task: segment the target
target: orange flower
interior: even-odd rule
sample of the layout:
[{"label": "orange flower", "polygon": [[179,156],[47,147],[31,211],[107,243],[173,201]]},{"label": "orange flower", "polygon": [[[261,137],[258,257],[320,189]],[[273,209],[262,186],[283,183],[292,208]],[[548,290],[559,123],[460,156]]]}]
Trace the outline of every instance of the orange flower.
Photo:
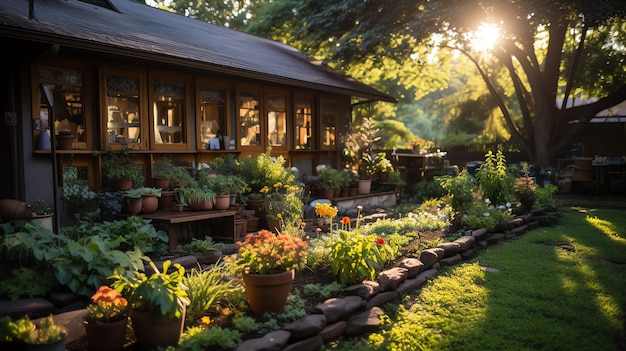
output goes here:
[{"label": "orange flower", "polygon": [[350,224],[351,220],[350,217],[345,216],[344,218],[343,216],[341,223],[345,225]]}]

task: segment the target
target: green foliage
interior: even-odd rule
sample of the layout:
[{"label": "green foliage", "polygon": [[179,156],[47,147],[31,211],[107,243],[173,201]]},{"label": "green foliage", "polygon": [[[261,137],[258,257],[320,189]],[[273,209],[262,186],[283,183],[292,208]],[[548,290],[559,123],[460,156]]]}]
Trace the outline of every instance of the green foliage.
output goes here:
[{"label": "green foliage", "polygon": [[117,151],[110,149],[107,152],[103,157],[102,161],[103,169],[102,169],[104,177],[109,180],[118,180],[124,178],[129,178],[133,183],[133,187],[139,187],[144,185],[144,178],[142,166],[133,162],[133,158],[129,151],[128,146],[124,141],[122,144],[122,149]]},{"label": "green foliage", "polygon": [[484,201],[475,201],[472,206],[467,209],[462,218],[462,222],[468,229],[476,229],[483,228],[490,229],[499,223],[508,221],[514,218],[515,216],[512,211],[511,204],[509,203],[502,205],[495,206],[487,199]]},{"label": "green foliage", "polygon": [[230,275],[230,268],[221,263],[219,263],[207,269],[192,269],[185,277],[183,281],[184,285],[188,287],[188,294],[190,302],[186,314],[186,318],[189,322],[195,320],[208,312],[215,311],[219,312],[222,308],[234,305],[229,301],[235,301],[238,297],[243,298],[245,292],[242,285],[237,283]]},{"label": "green foliage", "polygon": [[339,296],[343,293],[343,286],[337,282],[333,282],[329,284],[308,284],[303,287],[302,294],[306,296],[317,296],[322,299],[326,299]]},{"label": "green foliage", "polygon": [[554,201],[553,196],[558,190],[558,186],[551,184],[544,184],[544,187],[535,187],[535,202],[536,206],[541,207],[545,206],[548,207],[554,207]]},{"label": "green foliage", "polygon": [[36,325],[30,320],[28,316],[23,317],[13,321],[9,315],[5,315],[0,317],[0,343],[6,342],[17,341],[21,341],[25,340],[34,329]]},{"label": "green foliage", "polygon": [[[162,231],[157,231],[149,221],[133,215],[125,220],[97,223],[81,220],[75,225],[62,228],[62,234],[56,234],[49,230],[42,229],[26,222],[22,227],[14,228],[12,232],[2,238],[1,246],[6,250],[6,258],[19,263],[21,267],[28,267],[33,270],[15,269],[12,275],[5,278],[19,286],[29,284],[26,280],[34,270],[38,275],[38,279],[31,280],[32,286],[24,290],[24,294],[33,294],[43,291],[49,292],[60,284],[81,295],[90,296],[100,286],[106,284],[106,279],[116,267],[137,270],[144,267],[141,258],[146,253],[160,253],[166,250],[167,234]],[[14,289],[5,290],[12,298],[16,298],[18,291]],[[49,282],[52,278],[47,274],[54,274],[54,283]]]},{"label": "green foliage", "polygon": [[382,269],[386,260],[392,255],[390,246],[382,239],[374,235],[364,235],[358,231],[351,231],[339,230],[339,235],[332,240],[330,247],[331,271],[336,275],[339,282],[345,285],[357,283],[366,279],[373,280]]},{"label": "green foliage", "polygon": [[438,180],[430,181],[424,181],[424,180],[414,184],[413,189],[412,200],[416,202],[422,202],[434,198],[439,198],[444,195],[445,195],[445,191],[441,184]]},{"label": "green foliage", "polygon": [[479,168],[476,173],[476,181],[478,185],[478,189],[483,199],[488,199],[495,204],[505,204],[511,197],[512,185],[514,180],[514,176],[508,172],[505,157],[500,146],[494,155],[490,150],[485,156],[485,162]]},{"label": "green foliage", "polygon": [[329,166],[324,166],[319,169],[318,174],[318,181],[321,188],[325,190],[334,190],[340,188],[340,184],[342,183],[342,173],[335,169]]},{"label": "green foliage", "polygon": [[47,344],[59,341],[65,337],[67,333],[61,326],[55,324],[53,317],[51,315],[42,318],[36,326],[35,330],[33,331],[26,337],[25,342],[28,344]]},{"label": "green foliage", "polygon": [[182,334],[180,342],[176,347],[176,350],[181,351],[202,351],[218,347],[221,349],[228,350],[235,349],[242,341],[242,336],[239,331],[228,328],[223,328],[219,326],[216,326],[205,329],[198,327],[193,327],[189,328]]},{"label": "green foliage", "polygon": [[258,194],[263,187],[271,188],[275,184],[280,183],[284,185],[297,185],[296,178],[293,172],[289,169],[285,167],[286,159],[282,156],[272,157],[270,153],[272,148],[268,148],[265,152],[254,157],[249,156],[244,158],[240,161],[241,169],[241,175],[246,182],[250,187],[250,194]]},{"label": "green foliage", "polygon": [[60,285],[54,276],[54,272],[44,271],[37,271],[29,267],[19,267],[10,271],[7,277],[0,277],[3,283],[0,287],[0,296],[8,297],[9,300],[16,300],[20,298],[30,298],[38,296],[43,296],[50,292],[54,289],[60,287]]},{"label": "green foliage", "polygon": [[446,191],[450,198],[450,202],[453,208],[457,211],[462,211],[468,207],[471,206],[474,199],[474,194],[476,187],[476,183],[475,178],[468,173],[467,169],[463,169],[456,177],[446,176],[440,178],[441,186]]},{"label": "green foliage", "polygon": [[29,208],[33,214],[38,215],[48,215],[53,213],[53,210],[51,206],[47,204],[44,200],[40,199],[37,199],[28,205]]},{"label": "green foliage", "polygon": [[[148,261],[154,272],[149,276],[137,270],[127,271],[122,268],[116,268],[109,279],[113,280],[112,287],[126,297],[132,309],[145,312],[149,312],[153,317],[162,316],[167,316],[173,318],[181,318],[185,306],[189,305],[190,301],[187,293],[188,289],[184,282],[185,276],[185,271],[184,267],[176,263],[172,264],[170,260],[163,262],[162,271],[159,271],[154,262]],[[170,266],[174,268],[170,271]]]},{"label": "green foliage", "polygon": [[215,251],[223,249],[224,243],[214,242],[212,237],[206,235],[204,239],[192,238],[190,242],[183,245],[183,250],[189,253],[200,252],[206,252]]}]

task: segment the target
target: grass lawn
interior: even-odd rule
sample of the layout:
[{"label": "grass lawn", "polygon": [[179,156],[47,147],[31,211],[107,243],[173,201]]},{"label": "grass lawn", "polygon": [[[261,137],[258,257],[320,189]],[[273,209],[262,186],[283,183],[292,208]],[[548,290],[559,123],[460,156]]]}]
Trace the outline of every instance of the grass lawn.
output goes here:
[{"label": "grass lawn", "polygon": [[[484,250],[474,259],[452,267],[430,282],[415,296],[406,297],[403,306],[386,306],[389,321],[384,331],[371,335],[368,339],[342,340],[327,346],[326,350],[461,350],[465,351],[506,350],[625,350],[626,346],[624,331],[626,302],[626,212],[622,209],[590,209],[562,206],[563,215],[557,227],[542,227]],[[573,250],[559,244],[571,245]]]}]

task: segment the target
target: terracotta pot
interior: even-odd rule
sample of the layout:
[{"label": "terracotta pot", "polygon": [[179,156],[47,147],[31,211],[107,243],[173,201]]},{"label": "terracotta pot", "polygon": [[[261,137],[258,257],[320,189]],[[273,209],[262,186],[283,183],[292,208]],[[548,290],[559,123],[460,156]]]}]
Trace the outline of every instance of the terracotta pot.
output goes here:
[{"label": "terracotta pot", "polygon": [[165,190],[169,189],[170,181],[170,179],[168,178],[153,178],[153,187],[155,188],[159,188],[163,190]]},{"label": "terracotta pot", "polygon": [[349,195],[347,196],[351,197],[354,197],[358,195],[358,187],[353,187],[349,188]]},{"label": "terracotta pot", "polygon": [[370,179],[366,179],[368,180],[359,180],[358,183],[358,194],[370,194],[371,190],[371,184],[372,180]]},{"label": "terracotta pot", "polygon": [[340,197],[348,197],[349,195],[349,188],[342,188],[341,190]]},{"label": "terracotta pot", "polygon": [[126,330],[128,319],[126,318],[119,321],[110,323],[105,323],[101,324],[92,322],[85,322],[84,325],[86,333],[86,337],[89,351],[112,351],[123,350],[126,340]]},{"label": "terracotta pot", "polygon": [[32,217],[28,220],[39,225],[44,229],[53,230],[53,216],[54,215],[51,214],[47,215],[38,215]]},{"label": "terracotta pot", "polygon": [[247,224],[247,232],[243,234],[244,238],[248,232],[256,232],[258,229],[259,222],[260,218],[255,216],[250,216],[252,217],[248,217]]},{"label": "terracotta pot", "polygon": [[247,202],[246,209],[255,210],[259,210],[264,205],[265,201],[264,199],[256,199],[254,200],[248,200]]},{"label": "terracotta pot", "polygon": [[123,200],[122,209],[124,213],[131,214],[135,214],[140,213],[142,209],[142,205],[143,201],[142,198],[134,198],[124,197]]},{"label": "terracotta pot", "polygon": [[5,221],[23,219],[27,219],[32,217],[31,212],[27,204],[23,201],[12,199],[4,199],[0,201],[0,212],[2,220]]},{"label": "terracotta pot", "polygon": [[278,313],[283,311],[292,286],[292,282],[295,276],[295,271],[291,270],[285,272],[273,274],[243,274],[243,280],[247,298],[253,312],[260,314],[267,312],[271,312]]},{"label": "terracotta pot", "polygon": [[141,213],[155,213],[158,208],[159,199],[157,196],[153,195],[142,195],[142,206]]},{"label": "terracotta pot", "polygon": [[57,149],[62,150],[69,150],[73,149],[73,142],[75,138],[75,135],[60,134],[56,136],[57,148]]},{"label": "terracotta pot", "polygon": [[334,190],[332,189],[328,190],[323,190],[322,197],[327,199],[332,200],[334,199]]},{"label": "terracotta pot", "polygon": [[277,232],[281,230],[281,223],[279,219],[277,219],[266,217],[267,224],[267,228],[271,231],[275,233],[279,233]]},{"label": "terracotta pot", "polygon": [[166,190],[165,190],[161,192],[161,196],[158,201],[158,209],[161,210],[170,210],[174,207],[175,203],[175,198],[174,191]]},{"label": "terracotta pot", "polygon": [[118,190],[123,191],[129,190],[132,189],[133,183],[129,178],[125,177],[124,178],[118,179],[118,183],[117,184]]},{"label": "terracotta pot", "polygon": [[240,238],[244,238],[247,233],[247,227],[248,219],[237,219],[235,223],[236,227],[236,232],[235,239]]},{"label": "terracotta pot", "polygon": [[200,211],[205,210],[212,210],[213,208],[213,202],[209,200],[204,200],[200,201],[196,199],[190,199],[189,202],[188,207],[192,210]]},{"label": "terracotta pot", "polygon": [[170,346],[177,346],[183,331],[186,310],[184,310],[182,318],[173,318],[161,315],[156,318],[153,318],[150,312],[138,311],[131,309],[130,313],[134,334],[140,347],[144,350],[153,350],[160,347],[164,349]]},{"label": "terracotta pot", "polygon": [[218,210],[227,210],[230,206],[230,195],[228,194],[226,195],[217,195],[216,198],[215,205],[214,203],[213,209]]}]

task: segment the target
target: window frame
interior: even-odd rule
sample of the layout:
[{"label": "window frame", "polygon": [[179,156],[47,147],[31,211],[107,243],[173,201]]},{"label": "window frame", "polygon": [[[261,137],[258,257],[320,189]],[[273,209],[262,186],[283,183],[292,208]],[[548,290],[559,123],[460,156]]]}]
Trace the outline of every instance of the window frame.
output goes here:
[{"label": "window frame", "polygon": [[[228,136],[230,140],[234,140],[231,124],[231,91],[228,81],[208,78],[206,77],[197,77],[195,87],[195,106],[196,140],[197,150],[210,151],[218,151],[216,150],[209,150],[208,146],[203,142],[202,133],[202,123],[201,104],[202,106],[201,91],[202,88],[222,89],[225,91],[224,121],[217,121],[220,123],[219,130],[223,136]],[[226,151],[229,149],[229,145],[224,145]],[[235,149],[237,144],[235,141]]]},{"label": "window frame", "polygon": [[[150,150],[159,151],[190,151],[194,146],[194,134],[192,134],[191,124],[192,109],[196,107],[190,103],[191,81],[190,76],[183,74],[179,74],[164,72],[148,72],[148,114],[149,122],[148,126],[149,134],[149,142]],[[185,125],[181,127],[182,139],[185,141],[181,143],[156,143],[155,132],[155,119],[153,106],[157,99],[153,88],[156,81],[162,81],[184,85],[185,96],[183,100],[184,108],[182,120]]]}]

